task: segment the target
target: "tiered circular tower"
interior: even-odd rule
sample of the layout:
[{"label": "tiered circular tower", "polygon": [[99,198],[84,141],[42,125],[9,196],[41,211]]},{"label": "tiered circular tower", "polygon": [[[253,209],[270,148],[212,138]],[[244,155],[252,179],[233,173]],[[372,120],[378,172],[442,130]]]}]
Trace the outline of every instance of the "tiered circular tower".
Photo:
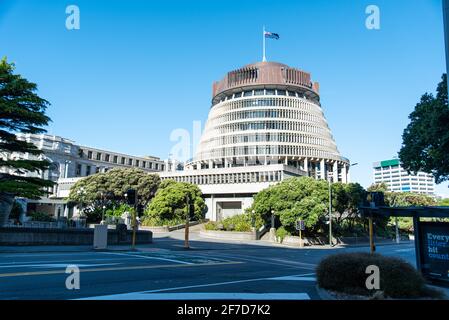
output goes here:
[{"label": "tiered circular tower", "polygon": [[307,175],[323,179],[333,178],[333,181],[347,182],[349,161],[340,155],[320,104],[319,84],[312,81],[309,73],[276,62],[259,62],[228,73],[221,81],[214,83],[212,105],[195,157],[186,165],[186,169],[204,169],[225,168],[257,165],[284,164],[302,170]]}]

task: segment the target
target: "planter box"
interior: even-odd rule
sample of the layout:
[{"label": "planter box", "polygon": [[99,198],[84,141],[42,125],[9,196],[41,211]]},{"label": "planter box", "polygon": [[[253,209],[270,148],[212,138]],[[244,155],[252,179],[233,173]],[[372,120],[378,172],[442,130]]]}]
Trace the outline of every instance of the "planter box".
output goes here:
[{"label": "planter box", "polygon": [[256,235],[252,232],[241,232],[225,231],[205,230],[201,230],[199,234],[201,237],[218,239],[229,240],[254,240]]}]

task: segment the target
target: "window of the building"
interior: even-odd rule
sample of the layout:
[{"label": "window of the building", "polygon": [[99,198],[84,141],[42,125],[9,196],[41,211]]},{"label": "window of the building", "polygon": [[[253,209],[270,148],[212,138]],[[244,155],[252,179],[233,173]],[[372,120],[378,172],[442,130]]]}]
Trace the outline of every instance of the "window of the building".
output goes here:
[{"label": "window of the building", "polygon": [[102,154],[98,152],[97,152],[96,156],[96,160],[100,161],[101,160],[101,156]]},{"label": "window of the building", "polygon": [[108,162],[110,161],[110,156],[111,155],[107,154],[105,156],[105,161]]},{"label": "window of the building", "polygon": [[245,91],[244,93],[244,97],[252,96],[253,92],[251,91]]},{"label": "window of the building", "polygon": [[275,95],[275,90],[273,89],[266,89],[266,95]]},{"label": "window of the building", "polygon": [[84,153],[83,149],[79,149],[78,152],[79,157],[82,158],[83,158],[84,154]]},{"label": "window of the building", "polygon": [[235,93],[234,96],[234,98],[241,98],[242,96],[242,92],[238,92],[240,93]]},{"label": "window of the building", "polygon": [[146,161],[143,161],[142,164],[142,168],[146,168]]},{"label": "window of the building", "polygon": [[277,95],[286,96],[286,90],[277,90]]},{"label": "window of the building", "polygon": [[76,169],[76,176],[79,177],[81,176],[81,172],[82,166],[81,164],[77,164]]},{"label": "window of the building", "polygon": [[138,160],[135,161],[135,166],[138,167],[139,167],[139,165],[140,161]]},{"label": "window of the building", "polygon": [[128,158],[128,165],[132,166],[133,162],[134,161],[130,158],[129,160]]},{"label": "window of the building", "polygon": [[151,162],[149,162],[149,169],[152,169],[153,167],[153,163]]},{"label": "window of the building", "polygon": [[121,159],[121,164],[124,165],[126,161],[126,159],[127,158],[123,157]]},{"label": "window of the building", "polygon": [[264,90],[262,89],[257,89],[259,90],[254,90],[254,94],[255,96],[259,96],[264,95]]},{"label": "window of the building", "polygon": [[155,170],[159,170],[158,169],[159,166],[157,162],[155,165]]},{"label": "window of the building", "polygon": [[118,162],[118,156],[114,155],[113,158],[113,162],[117,164]]},{"label": "window of the building", "polygon": [[91,167],[92,166],[88,165],[86,167],[86,176],[89,176],[91,173]]},{"label": "window of the building", "polygon": [[92,159],[93,155],[93,152],[92,151],[88,151],[88,159]]},{"label": "window of the building", "polygon": [[288,96],[295,97],[296,97],[296,93],[293,91],[288,91]]}]

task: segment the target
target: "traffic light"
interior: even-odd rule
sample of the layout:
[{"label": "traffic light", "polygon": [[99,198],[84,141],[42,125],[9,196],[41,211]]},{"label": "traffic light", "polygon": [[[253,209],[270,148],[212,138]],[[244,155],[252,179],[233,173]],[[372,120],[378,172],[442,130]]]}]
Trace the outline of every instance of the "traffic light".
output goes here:
[{"label": "traffic light", "polygon": [[381,207],[385,206],[384,193],[382,192],[370,192],[370,197],[369,197],[371,201],[369,202],[374,203],[375,207]]},{"label": "traffic light", "polygon": [[143,215],[144,213],[144,206],[142,204],[138,204],[137,207],[137,214],[139,217]]},{"label": "traffic light", "polygon": [[195,211],[194,204],[193,200],[190,200],[189,203],[189,215],[190,219],[193,219],[195,216]]},{"label": "traffic light", "polygon": [[137,197],[137,193],[135,189],[129,189],[126,194],[126,196],[127,204],[133,206],[136,204]]}]

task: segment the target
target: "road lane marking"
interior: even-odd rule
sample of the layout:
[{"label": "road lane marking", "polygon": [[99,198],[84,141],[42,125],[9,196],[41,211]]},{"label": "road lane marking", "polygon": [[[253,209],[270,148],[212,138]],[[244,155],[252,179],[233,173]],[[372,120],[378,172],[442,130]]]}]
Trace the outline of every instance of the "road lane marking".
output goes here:
[{"label": "road lane marking", "polygon": [[284,281],[316,281],[316,277],[306,277],[290,276],[286,276],[284,277],[280,277],[270,278],[266,280]]},{"label": "road lane marking", "polygon": [[[89,269],[80,269],[81,273],[89,272],[114,271],[137,270],[153,269],[162,268],[168,268],[191,267],[198,267],[207,266],[224,265],[241,264],[244,262],[234,261],[230,261],[226,262],[207,263],[189,264],[180,264],[158,265],[150,265],[122,267],[99,268]],[[6,273],[0,274],[0,278],[8,277],[31,276],[47,275],[58,274],[65,274],[65,270],[54,270],[50,271],[46,271],[26,272]]]},{"label": "road lane marking", "polygon": [[134,257],[148,259],[154,260],[158,260],[172,262],[181,264],[185,264],[190,265],[194,264],[194,263],[183,261],[172,259],[157,257],[141,255],[125,253],[104,252],[103,252],[101,253],[105,254],[116,255]]},{"label": "road lane marking", "polygon": [[[123,294],[112,295],[108,295],[108,297],[113,297],[119,295],[125,295],[129,294],[131,295],[148,294],[171,291],[198,288],[217,286],[221,286],[225,285],[243,283],[262,281],[270,280],[271,279],[266,277],[264,278],[257,278],[241,280],[230,281],[226,282],[210,283],[206,284],[194,285],[178,287],[166,288],[151,290],[142,291]],[[106,296],[98,296],[94,297],[81,298],[78,300],[91,300],[100,299]],[[310,275],[311,274],[307,274],[295,275],[298,277]]]},{"label": "road lane marking", "polygon": [[[252,262],[274,265],[282,266],[288,268],[314,270],[316,269],[316,265],[305,263],[289,261],[290,262],[287,266],[285,263],[279,263],[268,261],[267,260],[269,259],[255,258],[245,258],[238,255],[236,255],[219,254],[215,256],[220,257],[242,260]],[[275,261],[277,260],[275,259],[270,259]]]},{"label": "road lane marking", "polygon": [[[69,265],[73,265],[73,263],[54,263],[50,264],[30,264],[14,265],[0,266],[0,268],[11,268],[21,267],[42,268],[65,268]],[[110,263],[108,264],[76,264],[77,267],[96,267],[100,266],[117,265],[122,263]]]},{"label": "road lane marking", "polygon": [[179,293],[131,293],[103,296],[84,298],[79,300],[259,300],[310,300],[308,293],[244,293],[224,292],[220,293],[208,292],[203,293],[201,292],[181,292]]}]

